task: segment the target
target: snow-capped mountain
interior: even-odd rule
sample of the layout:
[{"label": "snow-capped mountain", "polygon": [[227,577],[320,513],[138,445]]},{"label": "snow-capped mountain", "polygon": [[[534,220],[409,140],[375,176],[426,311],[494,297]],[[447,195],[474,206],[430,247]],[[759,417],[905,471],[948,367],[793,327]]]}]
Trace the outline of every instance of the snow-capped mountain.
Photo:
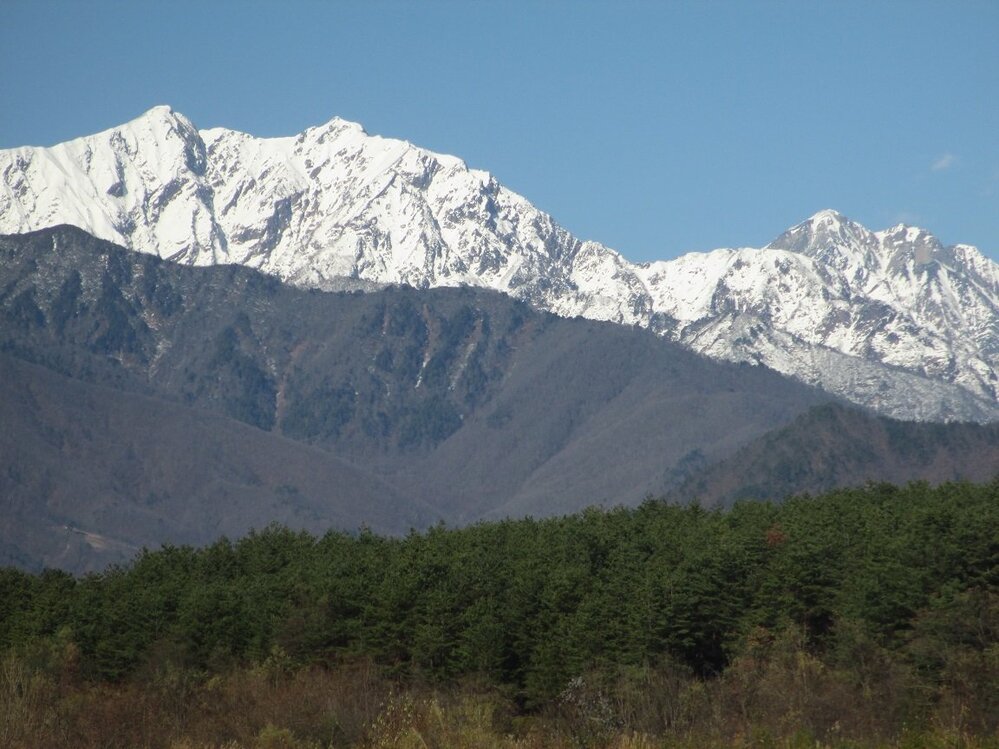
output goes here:
[{"label": "snow-capped mountain", "polygon": [[157,107],[124,126],[47,148],[25,147],[0,151],[0,233],[21,233],[66,222],[133,249],[190,264],[241,263],[297,284],[325,288],[401,282],[418,287],[476,285],[501,291],[558,314],[641,325],[715,358],[760,363],[892,416],[909,419],[986,421],[999,418],[999,267],[970,245],[944,246],[925,230],[902,225],[874,233],[833,211],[823,211],[784,233],[765,248],[722,249],[649,264],[634,264],[602,245],[577,239],[521,196],[504,189],[488,172],[470,169],[459,159],[426,151],[403,141],[368,135],[360,126],[337,118],[294,137],[264,139],[221,128],[202,130],[168,107]]}]

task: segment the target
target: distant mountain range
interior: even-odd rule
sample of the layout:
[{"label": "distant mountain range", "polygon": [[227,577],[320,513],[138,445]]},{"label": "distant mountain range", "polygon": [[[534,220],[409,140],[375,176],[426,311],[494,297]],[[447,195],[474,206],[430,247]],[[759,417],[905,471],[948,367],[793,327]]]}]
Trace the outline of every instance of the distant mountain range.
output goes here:
[{"label": "distant mountain range", "polygon": [[968,245],[944,246],[927,231],[902,225],[874,233],[833,211],[821,211],[760,249],[727,249],[636,265],[604,246],[579,240],[485,172],[469,169],[461,160],[365,133],[359,125],[336,119],[294,137],[263,139],[221,128],[199,131],[181,114],[159,106],[124,126],[48,148],[25,147],[0,151],[0,232],[17,234],[68,223],[128,248],[194,266],[240,263],[299,286],[320,289],[373,289],[390,283],[422,288],[470,286],[496,290],[558,315],[636,325],[718,360],[761,364],[879,413],[905,419],[988,422],[999,418],[999,266]]},{"label": "distant mountain range", "polygon": [[996,426],[893,422],[828,400],[830,395],[760,366],[713,361],[645,330],[611,323],[561,318],[489,289],[391,287],[364,293],[301,288],[240,265],[193,267],[126,250],[69,225],[0,239],[0,376],[5,394],[0,405],[0,563],[92,570],[159,543],[200,543],[277,521],[319,532],[331,527],[400,533],[437,522],[466,523],[490,517],[565,514],[593,504],[634,504],[651,495],[724,504],[739,498],[772,498],[880,478],[941,480],[990,477],[999,471]]}]

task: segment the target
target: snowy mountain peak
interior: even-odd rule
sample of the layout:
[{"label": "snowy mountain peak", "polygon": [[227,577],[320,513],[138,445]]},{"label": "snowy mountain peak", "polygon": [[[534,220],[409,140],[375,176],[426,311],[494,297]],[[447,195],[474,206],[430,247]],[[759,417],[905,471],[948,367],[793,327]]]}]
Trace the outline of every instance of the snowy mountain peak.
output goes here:
[{"label": "snowy mountain peak", "polygon": [[137,139],[152,138],[154,142],[161,143],[177,140],[187,148],[197,148],[200,138],[197,128],[187,117],[166,105],[157,105],[136,118],[124,124],[89,137],[82,140],[100,139],[104,137],[111,138],[117,134],[121,136],[131,136]]},{"label": "snowy mountain peak", "polygon": [[114,129],[51,147],[0,150],[0,233],[20,233],[68,222],[123,246],[190,264],[241,263],[306,287],[337,288],[403,283],[418,287],[473,285],[495,289],[556,313],[643,326],[713,357],[768,366],[885,413],[904,418],[985,420],[999,418],[999,266],[970,246],[943,247],[928,231],[901,225],[876,234],[834,210],[824,210],[789,229],[763,249],[728,249],[637,265],[598,243],[580,241],[520,196],[504,188],[487,172],[469,169],[461,159],[424,150],[405,141],[367,134],[359,124],[335,117],[294,137],[262,138],[220,127],[199,132],[185,116],[161,105]]},{"label": "snowy mountain peak", "polygon": [[152,107],[125,125],[126,127],[132,123],[145,121],[169,123],[182,122],[193,129],[193,126],[188,118],[182,114],[176,111],[169,105],[164,104],[160,104]]},{"label": "snowy mountain peak", "polygon": [[879,256],[879,244],[875,235],[868,229],[834,210],[823,210],[788,230],[767,245],[767,249],[780,249],[810,257],[841,274],[848,284],[865,284],[870,271],[884,265]]},{"label": "snowy mountain peak", "polygon": [[904,224],[897,225],[876,234],[882,246],[893,262],[899,262],[901,257],[910,257],[919,265],[926,264],[938,259],[944,248],[937,238],[929,232],[921,228]]},{"label": "snowy mountain peak", "polygon": [[872,232],[837,211],[828,209],[819,212],[788,230],[768,245],[769,249],[783,249],[815,257],[823,256],[832,248],[847,248],[858,250],[871,247],[875,244]]},{"label": "snowy mountain peak", "polygon": [[904,223],[899,223],[883,231],[876,233],[880,236],[886,237],[890,236],[902,239],[905,241],[915,241],[918,237],[929,233],[925,229]]},{"label": "snowy mountain peak", "polygon": [[842,232],[845,227],[851,227],[856,225],[840,212],[833,209],[823,209],[814,214],[805,221],[798,225],[805,227],[814,233],[823,232],[827,234],[838,234]]},{"label": "snowy mountain peak", "polygon": [[360,136],[367,137],[367,133],[361,124],[338,117],[333,117],[326,123],[308,128],[299,136],[301,140],[322,143],[329,139],[333,139],[348,134],[358,137]]},{"label": "snowy mountain peak", "polygon": [[155,105],[145,112],[136,117],[134,121],[145,119],[162,119],[175,117],[178,113],[168,104]]}]

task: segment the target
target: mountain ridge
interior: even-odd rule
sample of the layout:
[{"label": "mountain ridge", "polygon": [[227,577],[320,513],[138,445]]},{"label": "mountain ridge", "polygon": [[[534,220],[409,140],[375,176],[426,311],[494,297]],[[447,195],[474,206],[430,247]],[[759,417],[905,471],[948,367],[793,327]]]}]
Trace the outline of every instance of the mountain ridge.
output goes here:
[{"label": "mountain ridge", "polygon": [[[594,505],[632,504],[673,489],[683,501],[728,501],[727,482],[753,471],[755,489],[773,498],[832,479],[838,485],[858,480],[858,470],[885,465],[900,479],[989,476],[999,470],[993,427],[895,423],[853,410],[848,431],[822,421],[801,438],[800,415],[829,401],[829,395],[767,369],[712,360],[644,330],[599,321],[561,318],[489,289],[388,287],[371,293],[329,292],[300,288],[240,265],[192,267],[115,246],[68,225],[24,235],[0,236],[0,377],[6,385],[0,440],[0,500],[9,519],[0,532],[0,562],[32,567],[50,564],[82,570],[125,559],[136,546],[204,542],[212,532],[236,535],[274,520],[315,530],[369,526],[396,533],[441,519],[458,525],[489,518],[560,515]],[[876,441],[879,451],[856,462],[863,446],[843,436],[883,434],[887,428],[893,439]],[[944,474],[923,471],[922,454],[944,456]],[[760,481],[776,461],[793,482]],[[826,454],[846,455],[829,474]]]},{"label": "mountain ridge", "polygon": [[[371,293],[323,292],[299,288],[240,265],[192,267],[120,248],[69,226],[0,239],[0,350],[67,375],[208,410],[317,446],[374,469],[396,486],[416,487],[452,517],[470,519],[513,502],[536,515],[598,502],[636,501],[666,488],[668,471],[689,451],[697,448],[708,458],[728,452],[829,396],[766,369],[715,362],[645,331],[598,321],[560,318],[493,291],[466,287],[418,291],[402,285]],[[593,478],[592,465],[604,466]]]},{"label": "mountain ridge", "polygon": [[360,125],[337,118],[293,137],[258,138],[221,127],[198,131],[189,120],[168,107],[158,107],[125,125],[44,149],[26,147],[0,151],[0,232],[19,233],[67,222],[128,248],[195,265],[240,263],[299,285],[317,288],[371,288],[396,282],[420,288],[467,285],[494,289],[561,316],[579,316],[644,327],[712,358],[764,365],[891,416],[910,419],[991,421],[999,418],[999,273],[998,266],[968,244],[945,247],[928,232],[904,225],[875,233],[828,209],[786,231],[764,248],[724,249],[635,265],[610,248],[578,239],[486,172],[471,169],[457,157],[435,154],[402,141],[367,134]]}]

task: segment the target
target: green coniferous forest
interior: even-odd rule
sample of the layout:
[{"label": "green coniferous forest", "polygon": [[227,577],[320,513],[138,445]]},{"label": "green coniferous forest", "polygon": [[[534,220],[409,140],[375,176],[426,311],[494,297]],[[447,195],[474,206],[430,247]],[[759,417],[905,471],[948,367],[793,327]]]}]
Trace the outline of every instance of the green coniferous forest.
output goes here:
[{"label": "green coniferous forest", "polygon": [[878,485],[774,503],[741,503],[723,512],[650,500],[635,509],[592,510],[556,519],[491,522],[460,529],[440,527],[401,538],[331,532],[320,538],[275,527],[202,548],[170,547],[144,552],[131,564],[80,578],[50,570],[37,575],[0,569],[0,746],[160,747],[467,746],[999,746],[999,487],[993,484]]}]

